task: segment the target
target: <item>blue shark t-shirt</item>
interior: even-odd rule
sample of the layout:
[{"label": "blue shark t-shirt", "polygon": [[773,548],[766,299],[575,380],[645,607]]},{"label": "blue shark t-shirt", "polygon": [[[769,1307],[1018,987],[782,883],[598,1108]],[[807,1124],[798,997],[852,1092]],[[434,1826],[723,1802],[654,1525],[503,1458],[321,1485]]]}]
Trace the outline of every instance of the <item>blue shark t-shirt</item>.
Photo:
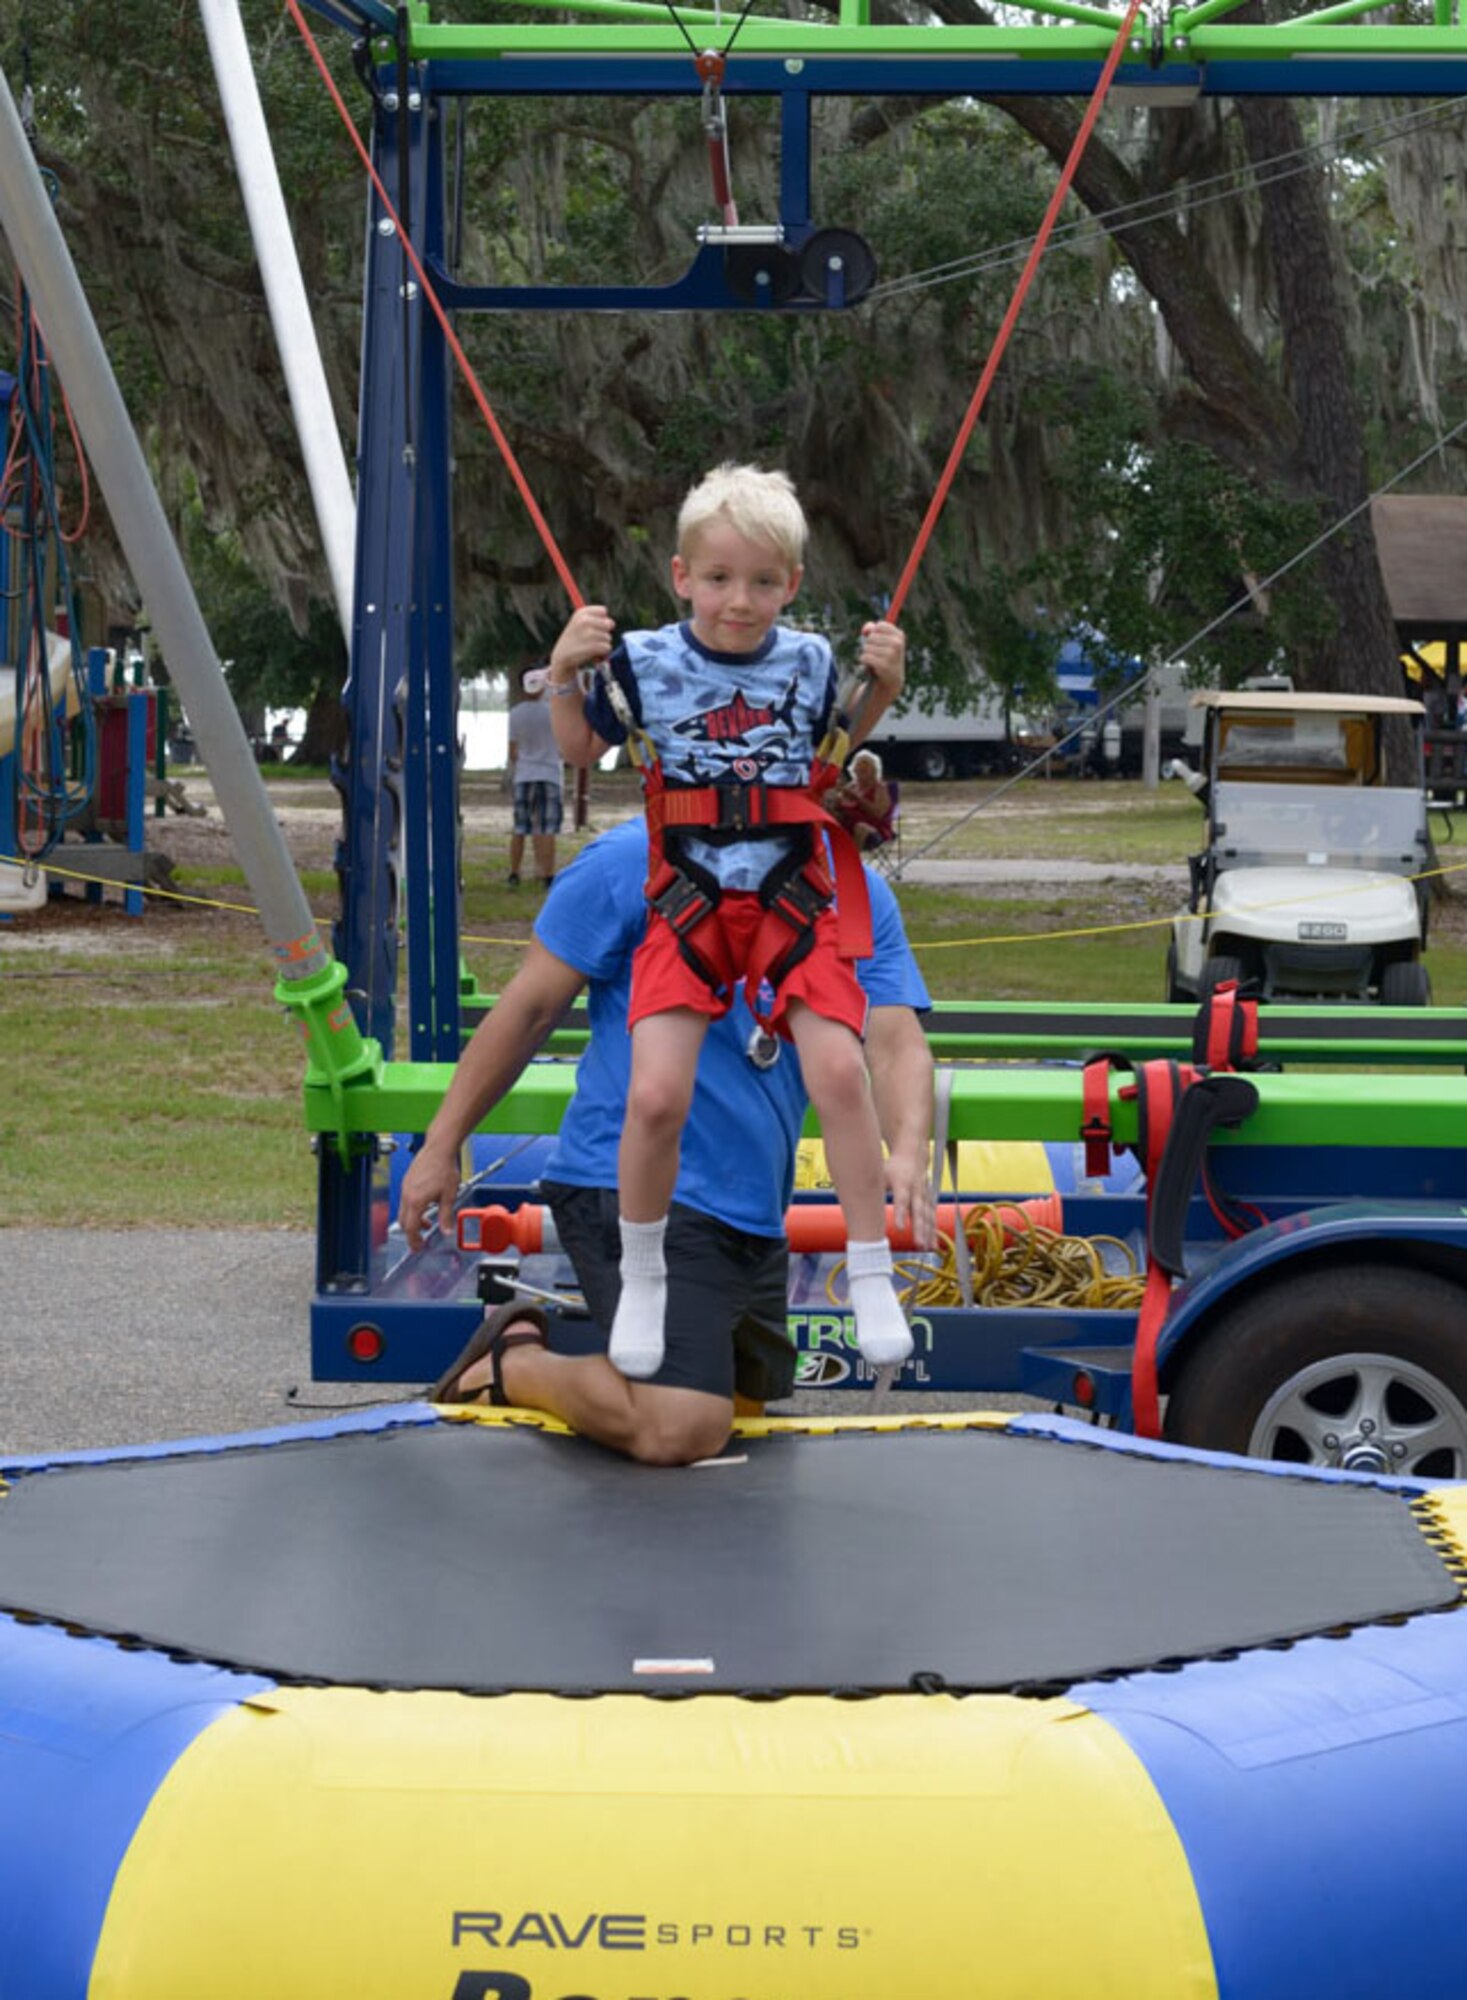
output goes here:
[{"label": "blue shark t-shirt", "polygon": [[[654,744],[669,785],[756,784],[801,787],[808,782],[815,750],[826,732],[836,693],[836,671],[829,643],[823,636],[775,625],[752,654],[712,652],[685,622],[626,634],[607,663],[637,723]],[[681,838],[687,855],[730,891],[754,891],[791,845],[789,833],[716,844],[685,832]],[[606,743],[621,744],[629,732],[611,704],[603,676],[598,675],[584,705],[587,722]]]},{"label": "blue shark t-shirt", "polygon": [[[598,837],[558,874],[534,927],[538,942],[587,978],[590,1040],[577,1069],[576,1090],[543,1173],[546,1179],[584,1187],[615,1188],[632,1049],[627,1024],[632,958],[646,928],[647,827],[637,818]],[[750,1234],[772,1237],[782,1235],[807,1097],[794,1048],[785,1044],[774,1067],[760,1071],[747,1058],[751,1017],[738,1007],[710,1025],[703,1045],[690,1114],[684,1131],[676,1200]],[[875,952],[854,968],[871,1006],[903,1005],[926,1011],[931,1000],[903,932],[895,898],[885,880],[868,872]]]}]

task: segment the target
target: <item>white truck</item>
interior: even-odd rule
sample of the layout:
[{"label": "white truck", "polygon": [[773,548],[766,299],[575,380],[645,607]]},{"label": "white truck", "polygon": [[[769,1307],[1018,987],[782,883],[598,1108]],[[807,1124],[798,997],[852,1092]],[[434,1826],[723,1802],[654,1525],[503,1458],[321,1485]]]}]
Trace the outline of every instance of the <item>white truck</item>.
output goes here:
[{"label": "white truck", "polygon": [[910,689],[900,705],[882,716],[867,742],[881,757],[887,775],[933,781],[980,775],[1003,775],[1019,767],[1022,742],[1035,731],[1030,718],[1006,713],[1000,693],[988,681],[975,677],[967,699],[957,695],[926,713],[918,704],[915,691]]}]

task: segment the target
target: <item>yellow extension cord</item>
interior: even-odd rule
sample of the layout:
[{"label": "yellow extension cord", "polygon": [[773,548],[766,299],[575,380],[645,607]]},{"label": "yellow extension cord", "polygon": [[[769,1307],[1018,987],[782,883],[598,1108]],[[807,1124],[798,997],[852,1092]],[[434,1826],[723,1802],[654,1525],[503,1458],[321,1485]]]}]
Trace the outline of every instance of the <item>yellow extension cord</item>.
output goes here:
[{"label": "yellow extension cord", "polygon": [[[973,1204],[966,1213],[965,1230],[970,1254],[974,1305],[989,1307],[1018,1307],[1139,1309],[1146,1281],[1128,1244],[1115,1236],[1069,1237],[1023,1218],[1016,1227],[1012,1203],[995,1205]],[[897,1258],[895,1265],[902,1303],[908,1311],[964,1304],[954,1239],[940,1231],[936,1251]],[[846,1303],[836,1290],[845,1265],[841,1259],[827,1277],[826,1292],[833,1305]],[[1127,1266],[1121,1273],[1107,1270],[1101,1248],[1110,1247]],[[999,1208],[1008,1209],[1007,1219],[1000,1219]]]}]

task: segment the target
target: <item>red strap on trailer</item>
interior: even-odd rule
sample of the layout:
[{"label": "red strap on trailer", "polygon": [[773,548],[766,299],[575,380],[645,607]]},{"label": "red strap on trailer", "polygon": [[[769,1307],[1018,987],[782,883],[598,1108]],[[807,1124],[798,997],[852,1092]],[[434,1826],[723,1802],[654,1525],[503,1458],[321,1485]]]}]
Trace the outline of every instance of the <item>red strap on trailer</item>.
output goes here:
[{"label": "red strap on trailer", "polygon": [[1170,1274],[1158,1263],[1150,1262],[1135,1334],[1132,1369],[1132,1415],[1135,1434],[1141,1438],[1160,1439],[1161,1431],[1157,1359],[1158,1339],[1169,1308],[1173,1282]]},{"label": "red strap on trailer", "polygon": [[[1148,1258],[1146,1285],[1137,1322],[1132,1361],[1132,1414],[1136,1435],[1155,1439],[1161,1435],[1157,1357],[1159,1336],[1168,1311],[1173,1285],[1172,1274],[1152,1255],[1150,1218],[1158,1193],[1158,1172],[1180,1098],[1206,1074],[1196,1066],[1158,1059],[1133,1066],[1133,1080],[1119,1091],[1122,1098],[1137,1101],[1138,1135],[1135,1150],[1147,1174]],[[1112,1132],[1110,1093],[1112,1069],[1126,1058],[1101,1057],[1086,1065],[1083,1075],[1083,1135],[1087,1148],[1087,1172],[1106,1171]],[[1102,1158],[1098,1170],[1091,1160],[1096,1153]]]},{"label": "red strap on trailer", "polygon": [[1083,1116],[1080,1135],[1086,1146],[1085,1169],[1087,1176],[1100,1179],[1110,1172],[1113,1131],[1110,1110],[1110,1058],[1102,1056],[1086,1063],[1082,1073],[1082,1104]]},{"label": "red strap on trailer", "polygon": [[1193,1059],[1213,1072],[1236,1069],[1255,1059],[1258,1052],[1258,1004],[1256,998],[1246,997],[1238,981],[1226,981],[1214,988],[1207,1002],[1199,1010],[1193,1037]]}]

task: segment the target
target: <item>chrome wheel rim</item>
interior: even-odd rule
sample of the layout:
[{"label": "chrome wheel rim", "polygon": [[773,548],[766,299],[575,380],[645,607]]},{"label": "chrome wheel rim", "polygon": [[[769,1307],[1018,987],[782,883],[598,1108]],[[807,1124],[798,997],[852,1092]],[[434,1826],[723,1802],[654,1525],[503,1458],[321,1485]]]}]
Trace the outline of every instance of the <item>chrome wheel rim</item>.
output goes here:
[{"label": "chrome wheel rim", "polygon": [[1431,1371],[1390,1355],[1358,1353],[1324,1359],[1298,1371],[1280,1386],[1258,1414],[1248,1445],[1249,1456],[1383,1475],[1462,1478],[1467,1475],[1467,1406]]}]

